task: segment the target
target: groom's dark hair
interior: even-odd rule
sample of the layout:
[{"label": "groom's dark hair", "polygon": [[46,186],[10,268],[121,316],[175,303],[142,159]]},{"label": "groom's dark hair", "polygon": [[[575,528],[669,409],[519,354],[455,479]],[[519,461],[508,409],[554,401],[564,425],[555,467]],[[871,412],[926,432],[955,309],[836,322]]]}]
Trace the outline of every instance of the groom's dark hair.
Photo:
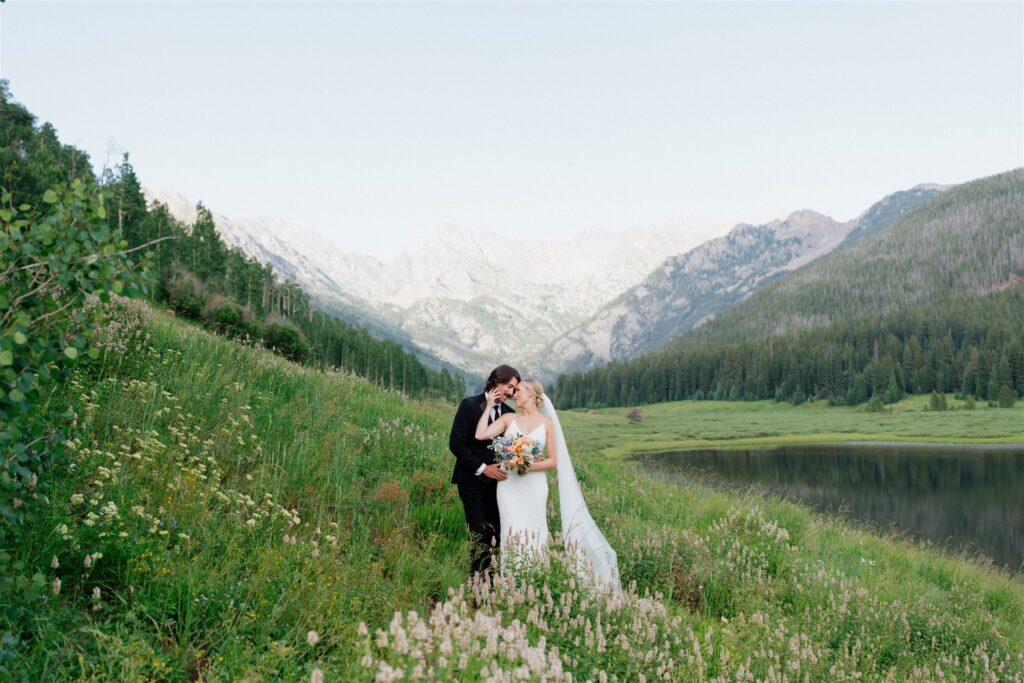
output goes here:
[{"label": "groom's dark hair", "polygon": [[514,379],[521,381],[521,377],[518,371],[514,368],[508,365],[502,364],[493,369],[487,379],[484,392],[492,390],[498,383],[507,383]]}]

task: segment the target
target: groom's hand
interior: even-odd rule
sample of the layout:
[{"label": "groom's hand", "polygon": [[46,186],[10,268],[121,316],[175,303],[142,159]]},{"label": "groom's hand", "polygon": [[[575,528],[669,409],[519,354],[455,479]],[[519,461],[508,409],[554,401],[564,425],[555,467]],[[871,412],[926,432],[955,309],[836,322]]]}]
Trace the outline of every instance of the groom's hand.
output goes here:
[{"label": "groom's hand", "polygon": [[486,466],[482,474],[487,477],[499,481],[507,479],[507,473],[502,470],[499,464],[491,464]]}]

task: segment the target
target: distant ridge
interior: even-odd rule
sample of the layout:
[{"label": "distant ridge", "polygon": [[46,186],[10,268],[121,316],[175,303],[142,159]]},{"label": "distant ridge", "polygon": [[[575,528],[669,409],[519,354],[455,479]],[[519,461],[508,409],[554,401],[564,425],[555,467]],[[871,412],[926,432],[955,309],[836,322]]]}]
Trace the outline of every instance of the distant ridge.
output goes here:
[{"label": "distant ridge", "polygon": [[595,315],[552,344],[538,357],[536,373],[546,377],[565,372],[590,369],[612,361],[627,360],[658,347],[715,317],[770,282],[802,267],[825,255],[852,245],[882,231],[938,193],[939,189],[917,188],[891,194],[875,204],[854,221],[839,223],[824,215],[808,210],[794,212],[784,220],[758,225],[741,224],[725,236],[708,242],[691,251],[668,259],[641,283],[619,297]]}]

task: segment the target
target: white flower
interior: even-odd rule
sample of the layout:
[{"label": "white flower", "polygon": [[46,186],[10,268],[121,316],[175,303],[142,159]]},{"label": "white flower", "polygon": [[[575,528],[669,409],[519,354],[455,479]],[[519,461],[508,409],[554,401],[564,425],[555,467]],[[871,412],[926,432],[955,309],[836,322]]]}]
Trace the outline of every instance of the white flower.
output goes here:
[{"label": "white flower", "polygon": [[70,499],[72,504],[81,505],[84,501],[84,496],[81,494],[73,494]]},{"label": "white flower", "polygon": [[93,591],[92,592],[92,598],[97,601],[101,599],[101,591],[99,587],[94,587]]},{"label": "white flower", "polygon": [[315,647],[320,639],[318,633],[314,630],[310,630],[307,634],[307,642],[310,647]]},{"label": "white flower", "polygon": [[84,559],[84,566],[88,568],[92,566],[93,560],[91,555],[86,555]]},{"label": "white flower", "polygon": [[51,587],[53,595],[59,595],[61,588],[61,581],[59,578],[55,578],[52,583]]},{"label": "white flower", "polygon": [[59,561],[57,557],[53,556],[51,560],[50,566],[55,569],[59,568]]},{"label": "white flower", "polygon": [[310,678],[310,683],[324,683],[324,677],[323,673],[318,667],[312,670]]}]

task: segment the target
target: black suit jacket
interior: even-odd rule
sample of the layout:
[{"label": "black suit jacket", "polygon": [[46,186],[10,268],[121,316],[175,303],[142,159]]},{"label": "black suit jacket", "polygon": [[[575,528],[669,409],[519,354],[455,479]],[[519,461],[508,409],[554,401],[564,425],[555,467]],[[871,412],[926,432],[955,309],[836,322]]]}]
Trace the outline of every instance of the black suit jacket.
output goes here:
[{"label": "black suit jacket", "polygon": [[[493,452],[489,448],[491,440],[480,441],[475,438],[477,424],[486,406],[486,399],[484,394],[464,398],[459,404],[450,433],[449,448],[456,460],[451,482],[455,484],[477,480],[476,472],[482,464],[491,464],[495,461]],[[498,404],[502,415],[514,411],[505,404]],[[482,480],[492,481],[480,475]]]}]

